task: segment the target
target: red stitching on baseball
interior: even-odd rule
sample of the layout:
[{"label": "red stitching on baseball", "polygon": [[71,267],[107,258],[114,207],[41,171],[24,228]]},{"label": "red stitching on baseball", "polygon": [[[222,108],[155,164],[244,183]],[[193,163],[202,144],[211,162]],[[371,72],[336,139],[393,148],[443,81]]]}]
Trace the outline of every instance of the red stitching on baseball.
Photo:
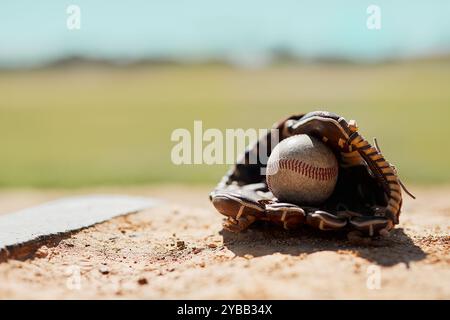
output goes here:
[{"label": "red stitching on baseball", "polygon": [[289,170],[307,177],[317,180],[321,181],[325,181],[333,179],[338,174],[338,168],[334,167],[324,168],[310,165],[300,160],[283,158],[277,161],[276,163],[272,163],[268,169],[271,174],[276,173],[277,163],[279,169]]}]

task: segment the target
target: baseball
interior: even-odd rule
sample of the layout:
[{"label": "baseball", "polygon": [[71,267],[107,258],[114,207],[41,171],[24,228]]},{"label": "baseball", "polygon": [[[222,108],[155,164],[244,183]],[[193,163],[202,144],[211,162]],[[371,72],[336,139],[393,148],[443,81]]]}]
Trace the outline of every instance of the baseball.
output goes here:
[{"label": "baseball", "polygon": [[273,150],[268,160],[266,180],[269,189],[278,200],[301,205],[317,205],[322,203],[330,197],[334,190],[337,182],[338,174],[338,163],[336,158],[332,151],[321,141],[313,137],[302,134],[293,136],[281,141]]}]

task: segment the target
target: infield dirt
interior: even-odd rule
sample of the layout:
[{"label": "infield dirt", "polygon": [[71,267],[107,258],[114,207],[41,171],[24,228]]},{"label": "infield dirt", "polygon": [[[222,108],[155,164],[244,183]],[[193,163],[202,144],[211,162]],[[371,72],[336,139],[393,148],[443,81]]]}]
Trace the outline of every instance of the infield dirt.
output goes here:
[{"label": "infield dirt", "polygon": [[[333,299],[338,298],[367,299],[450,299],[450,210],[449,187],[415,188],[417,200],[406,199],[400,224],[388,239],[374,240],[367,244],[351,244],[344,236],[320,233],[305,228],[289,231],[260,224],[241,234],[231,234],[222,230],[222,217],[214,211],[206,198],[210,187],[159,186],[136,188],[81,190],[76,193],[115,193],[156,197],[166,199],[166,204],[160,207],[118,218],[83,230],[38,248],[31,258],[23,261],[12,259],[0,264],[0,298],[64,299],[69,298],[97,299],[106,298],[163,298],[214,299],[225,298],[248,299]],[[0,191],[0,214],[68,195],[70,191]]]}]

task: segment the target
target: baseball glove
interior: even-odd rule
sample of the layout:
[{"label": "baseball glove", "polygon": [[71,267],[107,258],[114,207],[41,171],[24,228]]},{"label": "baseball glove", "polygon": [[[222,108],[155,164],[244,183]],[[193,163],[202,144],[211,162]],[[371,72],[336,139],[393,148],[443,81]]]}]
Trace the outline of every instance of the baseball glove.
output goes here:
[{"label": "baseball glove", "polygon": [[[289,229],[305,224],[321,230],[344,230],[350,233],[373,236],[381,235],[386,236],[393,227],[399,223],[399,217],[402,205],[402,188],[413,197],[403,186],[399,179],[395,168],[383,156],[376,142],[374,147],[360,135],[355,121],[348,121],[333,113],[319,111],[301,115],[295,115],[274,125],[279,136],[276,143],[272,141],[273,130],[246,150],[243,156],[227,173],[210,195],[210,199],[215,208],[228,219],[224,222],[224,229],[235,232],[243,231],[256,221],[269,221]],[[260,149],[264,147],[269,154],[278,141],[297,134],[308,134],[322,140],[335,154],[339,163],[338,180],[333,194],[326,202],[317,207],[304,206],[278,201],[268,189],[264,172],[267,163],[260,155]]]}]

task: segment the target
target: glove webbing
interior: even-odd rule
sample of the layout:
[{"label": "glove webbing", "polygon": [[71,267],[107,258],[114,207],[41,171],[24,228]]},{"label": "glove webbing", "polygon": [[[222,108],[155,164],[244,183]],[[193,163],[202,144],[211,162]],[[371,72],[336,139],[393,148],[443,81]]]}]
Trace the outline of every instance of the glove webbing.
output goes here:
[{"label": "glove webbing", "polygon": [[357,132],[353,132],[349,137],[348,144],[354,149],[358,151],[364,159],[374,175],[381,183],[389,199],[387,205],[385,215],[389,218],[396,224],[398,224],[399,220],[400,209],[402,201],[401,192],[401,187],[397,175],[389,162],[380,154],[378,150],[374,147]]}]

